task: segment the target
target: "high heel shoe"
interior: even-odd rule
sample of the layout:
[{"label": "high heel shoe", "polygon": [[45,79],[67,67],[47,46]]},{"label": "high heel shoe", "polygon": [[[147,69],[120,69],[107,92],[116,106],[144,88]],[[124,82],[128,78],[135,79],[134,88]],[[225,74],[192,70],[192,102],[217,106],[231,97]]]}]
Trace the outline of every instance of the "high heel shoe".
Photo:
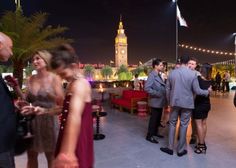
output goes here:
[{"label": "high heel shoe", "polygon": [[198,143],[198,144],[194,146],[194,149],[197,149],[198,145],[204,145],[207,150],[207,147],[205,143],[203,144]]},{"label": "high heel shoe", "polygon": [[198,145],[197,145],[195,150],[193,151],[198,154],[202,154],[202,153],[206,154],[207,147],[205,143],[203,144],[198,143]]}]

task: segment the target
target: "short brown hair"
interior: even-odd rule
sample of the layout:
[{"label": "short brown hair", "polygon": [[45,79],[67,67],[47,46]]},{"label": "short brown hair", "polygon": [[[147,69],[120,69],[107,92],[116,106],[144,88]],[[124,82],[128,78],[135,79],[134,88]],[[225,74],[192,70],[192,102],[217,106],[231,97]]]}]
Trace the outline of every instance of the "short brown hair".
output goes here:
[{"label": "short brown hair", "polygon": [[194,57],[190,57],[189,62],[191,60],[196,62],[196,64],[198,64],[198,60]]}]

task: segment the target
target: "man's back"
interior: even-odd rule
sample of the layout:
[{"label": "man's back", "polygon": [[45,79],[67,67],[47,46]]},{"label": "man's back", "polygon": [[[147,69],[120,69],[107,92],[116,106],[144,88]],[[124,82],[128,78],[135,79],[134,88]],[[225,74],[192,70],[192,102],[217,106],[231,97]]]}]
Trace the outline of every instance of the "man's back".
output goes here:
[{"label": "man's back", "polygon": [[193,93],[195,93],[201,95],[207,95],[209,91],[204,91],[199,88],[199,84],[197,79],[197,75],[195,71],[190,70],[189,68],[185,66],[181,66],[180,68],[176,69],[171,72],[167,81],[167,87],[166,85],[167,93],[167,98],[169,102],[172,107],[176,106],[177,107],[193,109],[194,107]]}]

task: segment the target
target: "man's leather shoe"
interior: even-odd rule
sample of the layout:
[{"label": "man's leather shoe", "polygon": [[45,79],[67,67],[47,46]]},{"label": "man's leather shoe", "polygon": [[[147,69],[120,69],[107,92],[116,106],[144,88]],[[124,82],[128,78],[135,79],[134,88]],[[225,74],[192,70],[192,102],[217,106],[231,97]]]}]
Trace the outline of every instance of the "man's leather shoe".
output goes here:
[{"label": "man's leather shoe", "polygon": [[180,157],[186,155],[187,154],[187,150],[183,150],[182,152],[178,152],[177,155],[178,156]]},{"label": "man's leather shoe", "polygon": [[170,149],[166,147],[161,147],[160,149],[161,151],[166,153],[170,155],[173,155],[173,150]]},{"label": "man's leather shoe", "polygon": [[159,138],[164,138],[164,136],[163,135],[157,134],[156,136]]},{"label": "man's leather shoe", "polygon": [[152,136],[148,136],[147,135],[146,140],[151,142],[152,143],[157,143],[155,144],[160,143]]}]

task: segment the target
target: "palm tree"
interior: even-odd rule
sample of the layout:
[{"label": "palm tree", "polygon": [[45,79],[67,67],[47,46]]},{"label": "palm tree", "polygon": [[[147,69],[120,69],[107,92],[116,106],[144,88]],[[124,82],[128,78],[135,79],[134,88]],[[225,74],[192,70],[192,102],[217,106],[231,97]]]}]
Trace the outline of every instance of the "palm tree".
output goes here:
[{"label": "palm tree", "polygon": [[117,73],[118,74],[123,73],[121,72],[126,72],[124,73],[128,72],[128,68],[124,65],[121,65],[118,70]]},{"label": "palm tree", "polygon": [[125,65],[121,65],[118,70],[118,72],[117,70],[118,80],[131,80],[132,78],[132,73],[128,71],[128,69]]},{"label": "palm tree", "polygon": [[104,66],[101,70],[101,75],[106,79],[108,79],[113,73],[112,68],[109,66],[108,65]]},{"label": "palm tree", "polygon": [[138,76],[142,71],[143,73],[143,68],[139,66],[140,67],[138,67],[131,71],[133,75],[137,74]]},{"label": "palm tree", "polygon": [[72,40],[57,36],[67,30],[67,27],[61,27],[59,26],[55,28],[51,26],[44,26],[47,19],[48,14],[39,12],[28,17],[24,16],[20,6],[17,6],[16,12],[9,11],[5,12],[3,16],[0,19],[0,30],[10,36],[13,40],[14,45],[13,48],[13,55],[12,59],[13,65],[13,75],[18,78],[20,86],[22,85],[23,75],[23,69],[27,60],[31,57],[32,54],[38,50],[45,49],[51,49],[56,47],[64,43],[71,42]]},{"label": "palm tree", "polygon": [[92,75],[93,77],[94,71],[95,71],[93,66],[91,65],[86,65],[84,68],[84,75],[90,82],[92,79]]},{"label": "palm tree", "polygon": [[143,66],[143,70],[146,76],[152,71],[152,67],[148,66]]}]

